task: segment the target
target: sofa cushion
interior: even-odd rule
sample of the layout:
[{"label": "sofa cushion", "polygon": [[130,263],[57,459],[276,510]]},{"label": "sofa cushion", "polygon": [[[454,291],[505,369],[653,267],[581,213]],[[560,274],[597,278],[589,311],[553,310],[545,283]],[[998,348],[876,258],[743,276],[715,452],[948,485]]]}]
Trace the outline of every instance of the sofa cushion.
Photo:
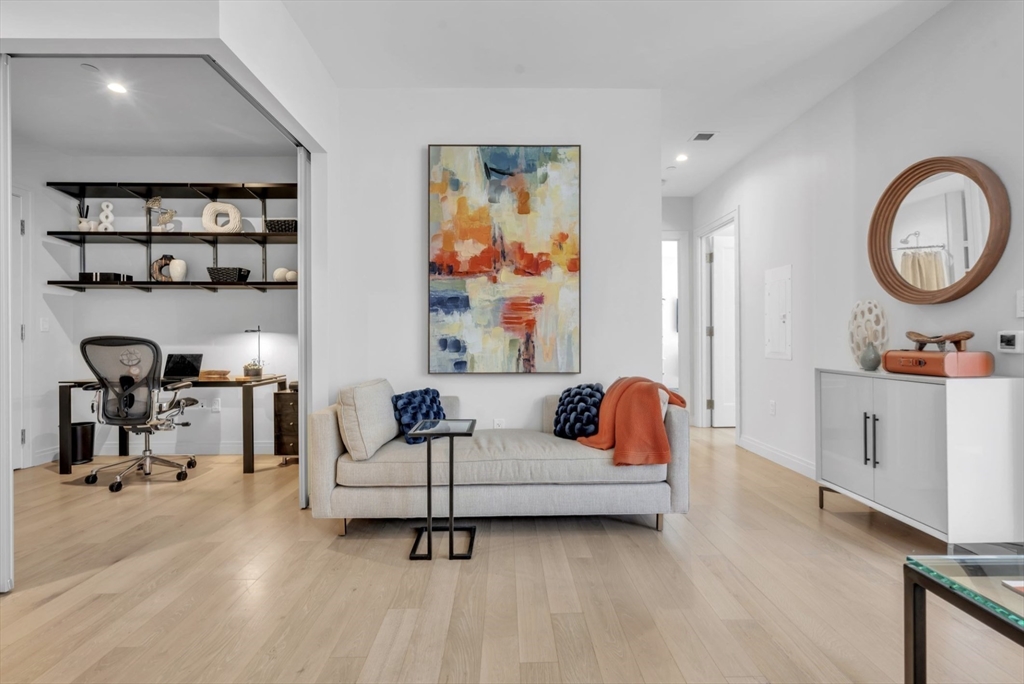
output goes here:
[{"label": "sofa cushion", "polygon": [[439,392],[435,389],[426,388],[421,390],[415,390],[393,396],[394,417],[398,421],[400,433],[408,444],[417,444],[425,441],[425,437],[409,437],[407,433],[421,421],[428,419],[445,419],[445,412],[441,404]]},{"label": "sofa cushion", "polygon": [[582,384],[574,387],[568,388],[561,393],[555,415],[553,433],[558,437],[575,440],[579,437],[588,437],[598,433],[599,408],[604,396],[603,386],[599,383],[595,384]]},{"label": "sofa cushion", "polygon": [[[612,463],[612,450],[602,451],[540,431],[507,429],[503,430],[479,430],[470,438],[455,438],[456,484],[575,484],[664,482],[667,476],[667,465],[652,465],[617,467]],[[349,487],[426,486],[426,444],[409,445],[401,438],[383,445],[369,461],[356,462],[346,453],[337,460],[337,484]],[[440,485],[448,482],[448,439],[435,439],[433,447],[433,482]]]},{"label": "sofa cushion", "polygon": [[339,427],[342,439],[351,458],[358,461],[371,458],[380,447],[396,437],[399,433],[398,423],[395,418],[391,400],[394,392],[389,382],[383,378],[344,388],[339,393]]}]

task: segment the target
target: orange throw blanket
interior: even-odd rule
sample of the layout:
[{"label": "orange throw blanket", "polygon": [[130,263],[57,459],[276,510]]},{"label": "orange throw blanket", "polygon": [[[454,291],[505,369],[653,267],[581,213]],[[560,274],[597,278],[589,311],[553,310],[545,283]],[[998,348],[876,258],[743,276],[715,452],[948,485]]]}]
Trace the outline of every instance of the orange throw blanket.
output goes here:
[{"label": "orange throw blanket", "polygon": [[617,379],[608,389],[600,406],[598,434],[588,437],[581,437],[577,440],[586,446],[604,450],[615,448],[613,459],[615,465],[635,465],[666,464],[670,462],[671,453],[667,435],[662,418],[658,388],[668,392],[670,404],[686,408],[684,397],[642,376]]}]

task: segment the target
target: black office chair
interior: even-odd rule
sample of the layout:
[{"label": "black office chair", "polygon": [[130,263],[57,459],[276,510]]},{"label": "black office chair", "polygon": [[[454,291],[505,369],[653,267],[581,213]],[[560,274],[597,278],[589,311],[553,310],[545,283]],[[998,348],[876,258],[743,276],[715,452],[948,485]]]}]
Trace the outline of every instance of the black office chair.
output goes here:
[{"label": "black office chair", "polygon": [[[109,468],[124,467],[109,486],[111,493],[122,490],[122,479],[133,470],[142,470],[145,476],[151,475],[153,464],[178,469],[177,480],[182,481],[187,478],[187,469],[196,467],[195,455],[184,455],[188,460],[183,464],[153,455],[150,442],[152,432],[171,430],[191,423],[174,420],[183,415],[185,409],[198,403],[196,399],[178,396],[180,391],[192,387],[190,382],[178,382],[161,388],[162,356],[160,348],[155,342],[141,338],[118,336],[98,336],[82,340],[80,347],[84,359],[98,381],[82,388],[97,392],[92,407],[99,423],[117,426],[132,433],[145,435],[145,446],[142,456],[96,468],[84,479],[87,484],[96,484],[98,471]],[[161,390],[174,393],[169,401],[161,401]]]}]

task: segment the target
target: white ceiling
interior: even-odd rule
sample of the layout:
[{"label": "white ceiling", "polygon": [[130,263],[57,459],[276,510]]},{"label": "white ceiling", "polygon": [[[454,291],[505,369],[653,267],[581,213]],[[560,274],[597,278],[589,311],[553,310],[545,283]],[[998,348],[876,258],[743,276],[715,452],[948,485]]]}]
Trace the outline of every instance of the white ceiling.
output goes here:
[{"label": "white ceiling", "polygon": [[[294,155],[294,146],[206,62],[199,58],[96,58],[13,58],[11,70],[12,127],[15,133],[40,142],[62,153],[77,156],[261,156]],[[111,80],[123,84],[129,92],[119,95],[106,88]],[[82,69],[82,62],[97,66],[98,73]]]},{"label": "white ceiling", "polygon": [[[599,2],[518,1],[474,2],[424,0],[412,1],[322,2],[314,0],[287,0],[288,10],[340,87],[561,88],[647,88],[663,90],[663,195],[691,196],[831,92],[947,4],[949,0],[876,0],[647,2],[639,0]],[[719,131],[711,143],[687,143],[696,131]],[[680,152],[690,157],[674,171],[665,170]]]}]

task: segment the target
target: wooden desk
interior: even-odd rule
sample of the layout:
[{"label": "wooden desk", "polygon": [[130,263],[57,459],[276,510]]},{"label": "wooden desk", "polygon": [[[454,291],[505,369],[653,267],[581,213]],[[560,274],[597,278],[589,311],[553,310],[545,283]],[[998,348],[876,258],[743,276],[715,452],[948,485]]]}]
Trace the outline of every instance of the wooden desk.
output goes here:
[{"label": "wooden desk", "polygon": [[[242,388],[243,473],[254,473],[253,400],[253,392],[255,388],[271,385],[276,385],[279,391],[287,389],[287,379],[285,375],[265,375],[260,378],[238,378],[206,379],[192,378],[184,380],[192,383],[193,388]],[[59,385],[59,473],[64,474],[72,474],[71,455],[72,422],[71,411],[71,390],[96,382],[94,379],[83,380],[61,381]],[[128,430],[118,429],[119,454],[123,456],[129,453]],[[164,381],[168,384],[173,381]]]}]

